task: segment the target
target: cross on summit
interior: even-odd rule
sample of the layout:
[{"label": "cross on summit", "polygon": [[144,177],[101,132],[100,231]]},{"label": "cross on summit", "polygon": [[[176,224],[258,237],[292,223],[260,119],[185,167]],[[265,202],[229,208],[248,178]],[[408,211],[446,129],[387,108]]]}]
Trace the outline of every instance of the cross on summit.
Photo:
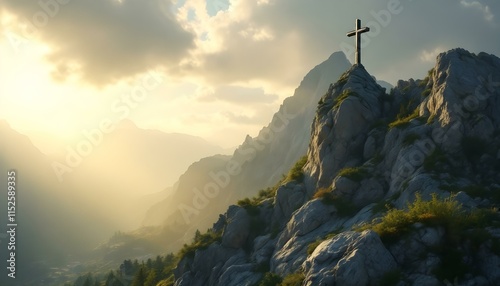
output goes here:
[{"label": "cross on summit", "polygon": [[368,27],[361,27],[361,21],[360,19],[356,19],[356,29],[347,33],[348,38],[349,37],[356,36],[356,45],[355,60],[355,64],[361,64],[361,34],[368,32],[371,29]]}]

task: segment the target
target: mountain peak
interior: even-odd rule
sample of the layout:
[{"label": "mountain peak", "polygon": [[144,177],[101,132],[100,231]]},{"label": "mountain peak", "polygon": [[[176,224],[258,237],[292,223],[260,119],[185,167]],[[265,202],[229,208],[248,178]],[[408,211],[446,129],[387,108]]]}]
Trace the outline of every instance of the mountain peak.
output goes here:
[{"label": "mountain peak", "polygon": [[348,61],[348,60],[344,52],[340,51],[336,51],[331,54],[327,60],[328,61],[339,62],[343,62]]},{"label": "mountain peak", "polygon": [[11,129],[11,127],[7,120],[4,119],[0,119],[0,129]]}]

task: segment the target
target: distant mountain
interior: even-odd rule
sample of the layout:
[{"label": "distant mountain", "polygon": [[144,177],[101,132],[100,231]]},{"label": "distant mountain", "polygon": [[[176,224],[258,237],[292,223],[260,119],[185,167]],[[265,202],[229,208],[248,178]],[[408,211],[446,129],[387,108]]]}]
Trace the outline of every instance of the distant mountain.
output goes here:
[{"label": "distant mountain", "polygon": [[[172,186],[190,164],[204,157],[227,152],[222,148],[212,144],[199,137],[176,133],[166,133],[156,130],[147,130],[138,128],[132,121],[126,119],[120,122],[112,132],[103,136],[101,142],[94,147],[91,154],[85,157],[80,166],[74,168],[74,172],[65,174],[63,178],[72,177],[83,179],[93,173],[106,178],[107,181],[122,182],[118,186],[124,189],[120,192],[142,195],[146,193],[158,192],[168,186]],[[68,151],[64,150],[59,156],[52,157],[55,161],[65,164]],[[75,149],[79,142],[67,147]],[[81,141],[86,141],[83,136]]]},{"label": "distant mountain", "polygon": [[[88,220],[92,220],[92,211],[81,209],[82,205],[73,195],[71,186],[67,184],[60,184],[57,180],[50,165],[50,161],[32,144],[28,137],[14,131],[3,119],[0,123],[0,165],[0,183],[4,191],[0,197],[0,235],[0,257],[7,257],[6,235],[7,213],[7,175],[12,169],[15,173],[16,201],[16,220],[18,224],[16,236],[16,254],[18,275],[16,280],[6,279],[6,275],[0,275],[0,285],[47,285],[40,282],[40,278],[47,274],[48,268],[64,262],[69,255],[81,254],[82,249],[90,246],[89,242],[93,242],[92,235],[111,226],[100,223],[89,224]],[[4,258],[0,263],[4,270],[8,264]],[[98,221],[98,217],[93,217],[94,221]]]},{"label": "distant mountain", "polygon": [[[311,126],[318,100],[324,95],[330,85],[338,79],[342,73],[349,68],[350,64],[343,53],[338,52],[331,55],[327,60],[315,67],[306,75],[293,95],[285,100],[268,125],[262,129],[257,137],[253,138],[248,135],[242,145],[238,147],[233,156],[206,158],[194,164],[181,176],[171,196],[151,208],[144,221],[144,225],[151,225],[160,224],[168,226],[174,231],[178,233],[178,237],[189,237],[197,229],[203,230],[211,226],[211,222],[230,204],[241,198],[255,195],[261,189],[269,187],[277,183],[299,159],[306,154]],[[170,240],[172,250],[182,244],[183,240],[175,242]]]},{"label": "distant mountain", "polygon": [[[45,282],[40,282],[50,267],[60,267],[73,260],[95,259],[94,253],[88,251],[117,231],[134,229],[139,226],[147,210],[155,203],[162,200],[171,193],[171,187],[164,188],[170,182],[194,161],[206,156],[215,154],[224,150],[197,137],[180,134],[167,134],[152,130],[142,130],[129,121],[121,122],[114,132],[102,137],[102,143],[94,145],[92,152],[85,156],[81,156],[79,164],[67,164],[67,156],[78,156],[68,150],[76,151],[79,142],[73,146],[69,145],[64,154],[47,156],[36,148],[28,137],[13,130],[6,121],[0,121],[0,169],[1,173],[0,182],[3,187],[7,185],[7,172],[12,169],[16,171],[18,187],[19,251],[19,259],[24,261],[19,270],[29,271],[32,275],[23,275],[27,280],[17,279],[16,284],[21,282],[27,285],[52,285],[59,277],[46,278]],[[1,215],[0,220],[0,246],[6,241],[1,233],[5,233],[6,215]],[[0,198],[0,213],[7,214],[7,197],[3,195]],[[62,168],[62,180],[59,180],[55,166],[66,165],[68,169]],[[7,247],[0,247],[0,254],[5,258]],[[57,269],[65,269],[63,275],[70,274],[65,267]],[[0,278],[0,285],[10,285],[2,283],[4,276]]]}]

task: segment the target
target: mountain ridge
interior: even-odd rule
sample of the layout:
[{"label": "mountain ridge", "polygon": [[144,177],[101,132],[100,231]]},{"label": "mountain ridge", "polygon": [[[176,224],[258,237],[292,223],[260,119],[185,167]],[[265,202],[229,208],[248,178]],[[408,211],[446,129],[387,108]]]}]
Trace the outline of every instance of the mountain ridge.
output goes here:
[{"label": "mountain ridge", "polygon": [[[302,285],[374,285],[390,281],[396,285],[441,285],[453,281],[462,285],[487,285],[500,283],[500,253],[492,246],[500,240],[498,212],[493,208],[498,205],[500,158],[500,122],[497,111],[500,105],[500,61],[496,56],[484,54],[474,55],[460,48],[438,55],[435,67],[426,79],[402,81],[387,95],[361,66],[354,66],[332,86],[320,101],[314,122],[306,164],[293,169],[302,172],[285,181],[272,192],[230,207],[207,233],[219,238],[182,254],[174,272],[175,285],[251,285],[267,280],[278,281],[294,279]],[[393,221],[391,214],[402,220],[391,229],[383,229]],[[448,221],[441,209],[448,209],[454,217]],[[478,103],[471,109],[465,105],[475,97]],[[484,215],[479,221],[472,219],[480,213]],[[437,221],[426,219],[428,215],[436,216]],[[482,233],[481,238],[473,238],[473,233]],[[391,209],[379,208],[385,204],[390,205]],[[451,230],[446,224],[456,225]],[[456,221],[464,221],[460,227]],[[456,102],[461,109],[453,107]]]}]

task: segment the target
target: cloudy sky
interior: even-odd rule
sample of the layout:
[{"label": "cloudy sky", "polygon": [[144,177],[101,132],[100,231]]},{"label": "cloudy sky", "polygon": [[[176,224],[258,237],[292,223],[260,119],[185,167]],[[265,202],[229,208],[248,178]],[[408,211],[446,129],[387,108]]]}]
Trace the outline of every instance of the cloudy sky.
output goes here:
[{"label": "cloudy sky", "polygon": [[6,119],[12,127],[24,133],[45,134],[75,142],[81,139],[83,130],[99,128],[103,121],[116,122],[123,118],[132,119],[139,127],[197,135],[225,147],[235,146],[242,142],[246,134],[256,135],[259,129],[268,122],[284,98],[291,95],[305,74],[335,51],[344,50],[353,61],[352,49],[353,39],[345,36],[346,32],[353,29],[355,18],[361,18],[372,30],[364,36],[363,63],[369,72],[378,78],[394,83],[400,78],[423,78],[432,67],[437,53],[460,46],[474,52],[484,51],[500,56],[500,2],[496,0],[341,0],[177,0],[0,0],[0,119]]}]

